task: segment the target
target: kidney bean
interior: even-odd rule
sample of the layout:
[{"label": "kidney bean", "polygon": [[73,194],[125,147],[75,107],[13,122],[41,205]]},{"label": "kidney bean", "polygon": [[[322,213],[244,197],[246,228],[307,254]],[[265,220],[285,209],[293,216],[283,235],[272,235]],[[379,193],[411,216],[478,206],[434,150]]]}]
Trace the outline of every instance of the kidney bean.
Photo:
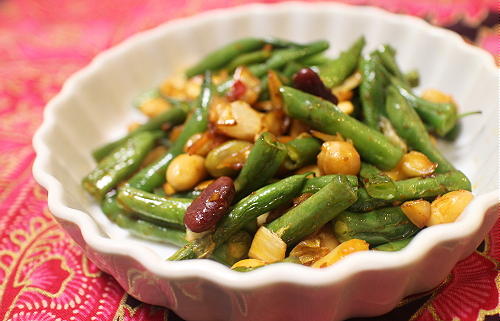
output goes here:
[{"label": "kidney bean", "polygon": [[293,77],[293,83],[294,87],[300,90],[313,95],[320,97],[333,103],[333,104],[337,104],[338,100],[336,96],[326,87],[321,79],[316,72],[315,72],[310,68],[301,68]]},{"label": "kidney bean", "polygon": [[192,231],[198,233],[212,229],[217,223],[228,211],[235,194],[235,189],[232,178],[226,176],[222,176],[217,179],[207,187],[190,205],[187,209],[184,218],[184,225]]}]

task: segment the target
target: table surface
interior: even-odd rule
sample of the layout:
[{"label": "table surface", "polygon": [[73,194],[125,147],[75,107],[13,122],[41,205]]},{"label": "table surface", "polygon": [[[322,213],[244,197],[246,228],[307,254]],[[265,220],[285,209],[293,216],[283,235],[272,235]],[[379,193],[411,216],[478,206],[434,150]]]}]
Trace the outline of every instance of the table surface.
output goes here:
[{"label": "table surface", "polygon": [[[42,121],[42,112],[46,102],[56,94],[67,77],[84,66],[98,53],[120,42],[136,32],[152,28],[165,21],[207,10],[253,2],[280,2],[276,1],[215,0],[208,1],[196,0],[108,0],[68,1],[0,0],[0,285],[0,320],[180,320],[177,316],[165,309],[144,304],[127,295],[112,277],[99,271],[92,262],[88,261],[80,249],[57,224],[47,209],[46,192],[32,179],[31,168],[35,156],[31,143],[32,135]],[[500,258],[500,221],[498,221],[480,248],[469,257],[458,263],[446,280],[435,290],[408,298],[389,314],[376,318],[355,320],[499,320]],[[500,8],[496,0],[419,0],[347,0],[341,2],[379,6],[392,11],[420,16],[437,25],[451,29],[463,35],[466,39],[491,52],[500,63],[500,29]]]}]

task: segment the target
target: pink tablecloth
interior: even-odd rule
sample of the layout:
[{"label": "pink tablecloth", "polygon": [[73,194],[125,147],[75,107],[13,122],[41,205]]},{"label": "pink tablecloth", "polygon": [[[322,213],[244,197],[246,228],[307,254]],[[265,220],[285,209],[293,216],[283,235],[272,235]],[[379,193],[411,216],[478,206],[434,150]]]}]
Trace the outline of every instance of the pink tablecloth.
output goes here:
[{"label": "pink tablecloth", "polygon": [[[120,42],[132,34],[155,26],[168,20],[215,8],[232,6],[256,1],[234,0],[169,0],[109,0],[66,1],[54,0],[0,0],[0,320],[179,320],[176,316],[164,309],[143,304],[128,296],[110,276],[102,273],[82,255],[82,251],[58,226],[47,211],[46,194],[34,181],[31,174],[31,166],[35,156],[31,144],[32,135],[42,120],[42,111],[46,102],[56,94],[67,77],[84,66],[98,53]],[[497,223],[480,249],[456,266],[445,282],[434,291],[406,299],[399,307],[389,314],[372,320],[498,320],[500,277],[498,270],[500,258],[500,223]],[[499,27],[499,9],[497,1],[449,0],[348,0],[344,2],[380,6],[392,11],[417,15],[461,33],[471,41],[491,51],[499,61],[499,36],[493,30]]]}]

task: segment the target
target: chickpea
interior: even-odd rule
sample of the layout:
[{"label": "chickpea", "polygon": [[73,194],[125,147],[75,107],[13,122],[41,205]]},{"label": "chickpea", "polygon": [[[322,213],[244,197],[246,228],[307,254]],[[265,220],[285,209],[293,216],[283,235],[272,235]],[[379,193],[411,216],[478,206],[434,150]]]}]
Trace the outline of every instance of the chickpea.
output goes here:
[{"label": "chickpea", "polygon": [[140,111],[146,115],[147,117],[152,118],[157,116],[163,112],[171,108],[171,106],[168,102],[161,98],[157,97],[146,101],[139,106]]},{"label": "chickpea", "polygon": [[408,201],[403,203],[400,207],[403,212],[414,225],[420,228],[424,227],[429,219],[431,214],[431,205],[428,201],[422,200],[414,200],[412,201]]},{"label": "chickpea", "polygon": [[207,174],[204,164],[204,158],[198,155],[181,154],[172,160],[167,170],[166,175],[167,182],[177,191],[183,191],[190,190],[205,178]]},{"label": "chickpea", "polygon": [[334,174],[357,175],[359,172],[361,163],[360,156],[352,144],[348,142],[340,141],[328,141],[323,143],[320,154],[318,154],[317,161],[318,166],[322,175]]},{"label": "chickpea", "polygon": [[454,103],[453,97],[440,91],[436,89],[427,89],[422,93],[421,97],[426,100],[437,103]]},{"label": "chickpea", "polygon": [[294,173],[297,174],[303,174],[309,172],[313,172],[315,177],[317,177],[321,176],[320,170],[319,169],[317,165],[309,165],[299,169]]},{"label": "chickpea", "polygon": [[427,223],[428,226],[439,224],[454,222],[456,219],[463,211],[473,198],[473,194],[471,192],[464,190],[458,190],[447,193],[436,199],[432,202],[431,207],[431,215]]},{"label": "chickpea", "polygon": [[402,173],[408,177],[419,177],[428,175],[432,174],[437,167],[437,163],[434,163],[429,160],[426,155],[416,151],[411,151],[403,156],[400,166]]}]

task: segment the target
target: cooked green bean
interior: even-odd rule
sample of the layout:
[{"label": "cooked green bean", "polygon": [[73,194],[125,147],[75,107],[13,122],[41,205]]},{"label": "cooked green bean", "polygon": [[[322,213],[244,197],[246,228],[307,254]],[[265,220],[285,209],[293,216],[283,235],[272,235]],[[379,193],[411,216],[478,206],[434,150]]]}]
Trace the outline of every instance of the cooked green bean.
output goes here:
[{"label": "cooked green bean", "polygon": [[82,184],[85,189],[98,200],[102,200],[105,194],[123,180],[129,177],[132,173],[138,169],[146,154],[150,151],[157,136],[151,132],[141,132],[127,139],[124,143],[103,159],[99,163],[95,169],[83,179]]},{"label": "cooked green bean", "polygon": [[390,86],[388,89],[388,93],[386,105],[386,109],[387,115],[398,135],[402,138],[413,148],[423,153],[432,161],[438,163],[436,171],[441,173],[455,170],[454,166],[446,159],[433,143],[424,125],[415,110],[411,107],[407,101],[394,87]]},{"label": "cooked green bean", "polygon": [[365,163],[362,163],[360,173],[364,186],[368,194],[374,198],[391,200],[395,198],[397,194],[397,190],[394,181],[373,165]]},{"label": "cooked green bean", "polygon": [[288,245],[292,245],[318,230],[325,224],[330,221],[356,201],[356,188],[352,187],[348,179],[342,176],[337,176],[334,180],[303,202],[267,225],[268,229],[276,234]]},{"label": "cooked green bean", "polygon": [[403,239],[390,242],[379,245],[374,248],[374,250],[385,251],[391,252],[396,251],[402,250],[404,248],[410,243],[413,238],[414,237],[409,237]]},{"label": "cooked green bean", "polygon": [[311,137],[304,137],[302,138],[297,138],[285,144],[287,151],[287,155],[284,162],[283,161],[283,166],[288,170],[295,170],[304,166],[315,162],[317,156],[321,149],[321,143],[318,139]]},{"label": "cooked green bean", "polygon": [[181,123],[185,120],[187,112],[189,108],[188,106],[184,104],[183,107],[175,107],[168,110],[155,117],[148,120],[148,121],[132,131],[122,138],[115,141],[107,144],[95,150],[92,154],[95,160],[98,161],[102,160],[106,156],[119,146],[123,144],[126,140],[135,135],[141,132],[161,129],[163,125],[173,126],[177,125]]},{"label": "cooked green bean", "polygon": [[351,239],[360,239],[364,240],[372,245],[378,245],[412,236],[419,231],[419,228],[412,224],[399,207],[391,207],[364,213],[344,212],[337,217],[333,228],[336,237],[341,243]]},{"label": "cooked green bean", "polygon": [[190,137],[197,133],[204,132],[208,126],[208,109],[214,90],[212,87],[211,76],[208,72],[205,76],[203,85],[194,110],[192,115],[188,118],[180,135],[167,152],[157,160],[144,168],[132,177],[129,182],[130,186],[150,192],[165,182],[165,171],[172,160],[177,156],[183,152],[184,146]]},{"label": "cooked green bean", "polygon": [[385,106],[385,88],[387,84],[387,79],[381,69],[380,62],[380,58],[373,53],[368,56],[361,58],[360,63],[360,69],[362,76],[362,80],[360,86],[360,97],[363,113],[363,121],[370,127],[377,130],[379,129],[379,120],[381,115],[384,114]]},{"label": "cooked green bean", "polygon": [[264,40],[256,38],[244,38],[228,44],[210,53],[195,65],[186,71],[186,77],[192,77],[199,74],[203,74],[204,72],[217,70],[222,68],[233,59],[239,55],[251,51],[261,48],[265,44]]},{"label": "cooked green bean", "polygon": [[352,46],[345,51],[341,52],[338,58],[324,64],[319,67],[319,73],[320,77],[326,86],[330,88],[340,85],[342,82],[356,70],[361,53],[363,48],[366,43],[364,37],[359,37]]},{"label": "cooked green bean", "polygon": [[357,120],[345,114],[334,105],[327,101],[317,97],[289,87],[282,87],[281,90],[284,100],[285,106],[285,112],[291,117],[304,121],[312,127],[325,133],[334,135],[338,133],[352,140],[354,145],[361,156],[367,161],[381,168],[386,170],[394,168],[398,163],[403,155],[402,150],[398,147],[394,146],[384,135],[377,131],[368,127]]},{"label": "cooked green bean", "polygon": [[344,176],[349,182],[352,187],[358,187],[358,179],[356,176],[348,175],[323,175],[325,176],[316,177],[307,179],[301,194],[310,193],[315,193],[333,181],[337,181],[339,176]]},{"label": "cooked green bean", "polygon": [[233,72],[237,67],[242,66],[246,66],[266,61],[271,55],[271,51],[266,49],[262,49],[260,50],[251,52],[240,55],[235,58],[228,64],[227,69],[229,72]]},{"label": "cooked green bean", "polygon": [[436,174],[430,177],[420,177],[397,181],[393,182],[396,190],[394,199],[379,199],[369,196],[365,189],[358,189],[358,201],[352,205],[349,210],[357,212],[363,212],[386,206],[390,206],[394,201],[398,202],[422,198],[435,197],[456,190],[471,190],[470,181],[460,171],[451,171],[446,173]]},{"label": "cooked green bean", "polygon": [[275,136],[265,131],[258,139],[251,150],[246,162],[234,183],[237,193],[237,199],[240,199],[266,184],[268,180],[274,176],[287,155],[287,151],[285,145],[276,140]]},{"label": "cooked green bean", "polygon": [[187,208],[191,203],[193,199],[171,198],[165,198],[160,196],[127,186],[123,186],[118,190],[117,199],[119,205],[134,213],[141,219],[160,225],[182,229],[184,229],[184,215]]},{"label": "cooked green bean", "polygon": [[307,45],[303,47],[275,50],[269,59],[264,63],[254,65],[249,67],[251,72],[257,77],[260,77],[266,74],[268,70],[280,69],[288,63],[288,62],[303,58],[326,50],[330,47],[327,41],[318,41]]}]

